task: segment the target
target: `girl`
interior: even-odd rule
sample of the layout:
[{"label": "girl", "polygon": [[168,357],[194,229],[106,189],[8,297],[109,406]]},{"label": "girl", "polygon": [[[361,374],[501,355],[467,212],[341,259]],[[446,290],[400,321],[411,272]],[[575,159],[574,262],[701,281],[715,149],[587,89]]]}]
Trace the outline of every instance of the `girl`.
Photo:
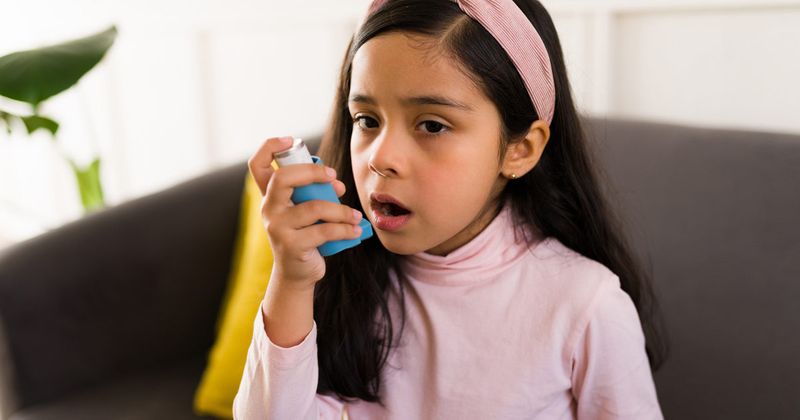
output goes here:
[{"label": "girl", "polygon": [[[665,358],[651,285],[631,253],[602,196],[573,102],[558,38],[549,15],[536,0],[377,0],[352,41],[344,62],[331,125],[323,140],[321,156],[331,166],[295,165],[272,171],[272,155],[291,146],[291,138],[269,138],[250,159],[249,168],[264,195],[262,209],[275,260],[234,407],[236,419],[394,418],[411,419],[651,419],[662,418],[651,373]],[[294,206],[289,202],[293,187],[331,181],[343,204],[314,201]],[[367,216],[377,234],[357,247],[323,259],[315,248],[327,241],[357,238],[362,215]]]}]

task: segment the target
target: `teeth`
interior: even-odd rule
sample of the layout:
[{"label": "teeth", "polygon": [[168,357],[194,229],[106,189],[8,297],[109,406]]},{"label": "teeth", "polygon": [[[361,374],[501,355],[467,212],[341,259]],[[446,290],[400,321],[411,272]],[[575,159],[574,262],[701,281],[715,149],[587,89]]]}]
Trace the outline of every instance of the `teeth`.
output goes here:
[{"label": "teeth", "polygon": [[386,216],[391,216],[391,215],[388,204],[383,206],[381,206],[380,210],[383,215]]}]

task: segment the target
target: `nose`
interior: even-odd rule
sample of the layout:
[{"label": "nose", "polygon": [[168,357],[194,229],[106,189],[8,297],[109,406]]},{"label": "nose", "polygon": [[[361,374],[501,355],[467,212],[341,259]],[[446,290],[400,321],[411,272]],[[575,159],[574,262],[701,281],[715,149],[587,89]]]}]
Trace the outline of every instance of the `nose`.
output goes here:
[{"label": "nose", "polygon": [[403,159],[403,141],[400,137],[384,132],[379,135],[372,143],[369,164],[370,169],[379,176],[387,178],[396,177],[402,175]]}]

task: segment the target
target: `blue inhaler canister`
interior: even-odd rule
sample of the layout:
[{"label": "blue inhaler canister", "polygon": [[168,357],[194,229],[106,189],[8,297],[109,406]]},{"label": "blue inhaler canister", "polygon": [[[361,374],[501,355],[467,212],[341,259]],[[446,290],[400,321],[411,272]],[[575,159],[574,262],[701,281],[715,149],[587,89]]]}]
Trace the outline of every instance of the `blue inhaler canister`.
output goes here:
[{"label": "blue inhaler canister", "polygon": [[[340,203],[331,183],[315,183],[308,185],[294,188],[291,199],[294,204],[298,204],[315,199],[330,201],[338,204]],[[295,164],[315,163],[321,165],[322,161],[319,157],[310,155],[310,154],[302,139],[296,138],[290,148],[284,151],[274,154],[274,158],[279,167]],[[326,242],[317,248],[322,256],[327,256],[335,254],[343,250],[356,246],[373,235],[373,231],[369,221],[365,217],[360,220],[359,225],[362,230],[361,236],[357,239]],[[316,223],[322,223],[321,220]]]}]

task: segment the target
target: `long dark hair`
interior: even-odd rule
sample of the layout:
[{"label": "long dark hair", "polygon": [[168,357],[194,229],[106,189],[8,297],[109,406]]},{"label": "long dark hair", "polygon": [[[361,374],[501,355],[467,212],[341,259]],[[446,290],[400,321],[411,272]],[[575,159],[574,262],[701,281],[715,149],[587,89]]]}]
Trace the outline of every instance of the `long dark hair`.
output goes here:
[{"label": "long dark hair", "polygon": [[[630,250],[621,226],[602,193],[572,96],[558,36],[549,14],[536,0],[515,0],[540,34],[549,52],[557,94],[550,138],[545,151],[534,169],[518,179],[508,183],[500,198],[510,203],[516,224],[537,229],[546,237],[552,236],[571,249],[604,265],[616,274],[637,308],[646,340],[646,350],[652,369],[659,369],[666,356],[667,348],[650,279]],[[391,349],[404,328],[403,285],[399,256],[387,251],[374,236],[361,245],[326,259],[327,273],[315,288],[314,316],[318,330],[317,336],[319,372],[318,394],[334,394],[344,400],[356,399],[380,403],[380,375]],[[478,23],[468,17],[451,0],[390,0],[364,22],[352,39],[344,60],[330,125],[323,139],[320,155],[335,169],[347,187],[342,203],[362,211],[355,187],[349,145],[353,127],[348,105],[352,60],[357,50],[374,37],[394,30],[436,38],[463,66],[500,112],[502,121],[501,149],[527,133],[530,126],[538,117],[521,78],[510,59],[492,36]],[[391,292],[396,294],[401,316],[399,329],[392,323],[389,304]],[[398,275],[398,288],[391,286],[390,270]]]}]

